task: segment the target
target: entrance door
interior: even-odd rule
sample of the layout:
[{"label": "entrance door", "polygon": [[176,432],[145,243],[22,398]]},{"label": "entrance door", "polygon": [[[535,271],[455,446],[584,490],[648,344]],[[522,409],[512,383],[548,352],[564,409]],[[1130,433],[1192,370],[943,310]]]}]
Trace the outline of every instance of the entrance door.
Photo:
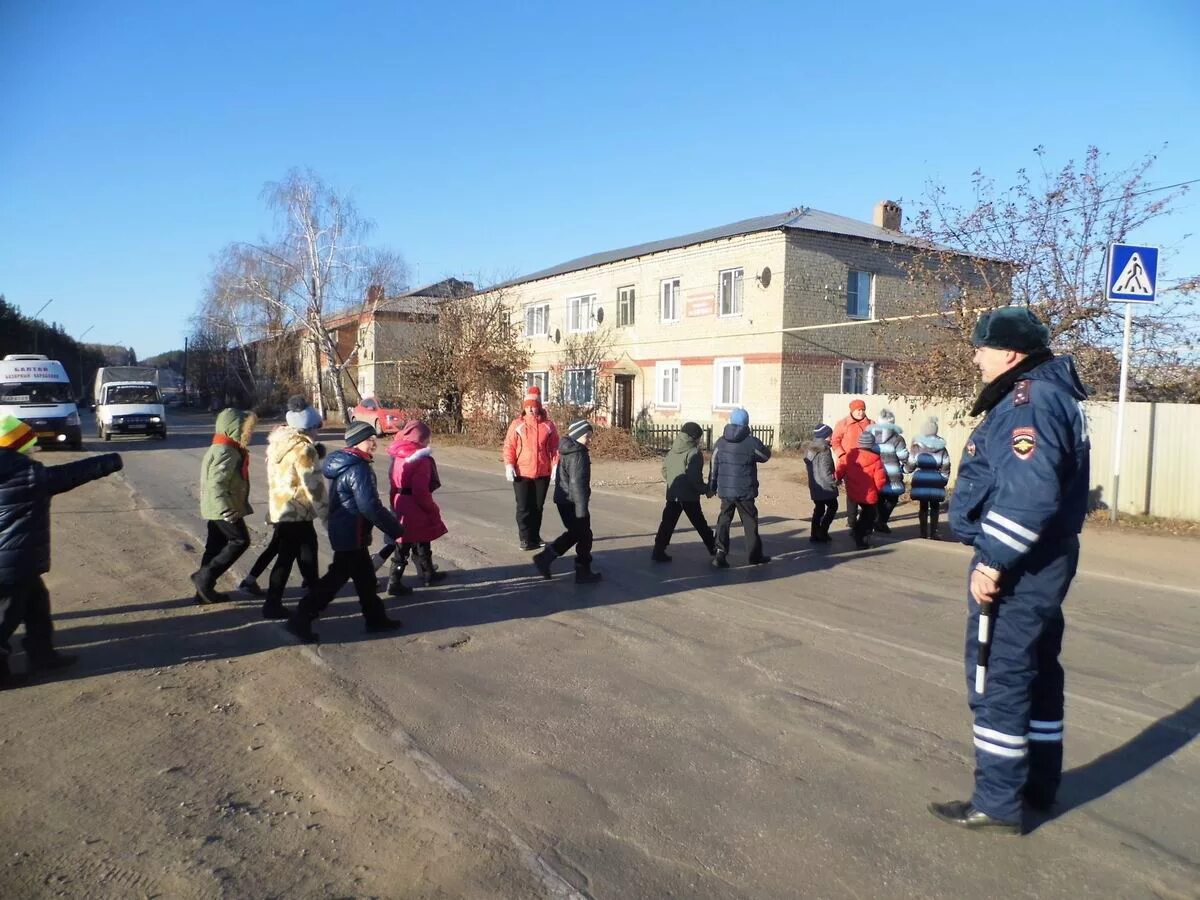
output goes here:
[{"label": "entrance door", "polygon": [[614,385],[614,399],[613,422],[616,427],[627,430],[631,429],[632,421],[633,386],[634,375],[616,375]]}]

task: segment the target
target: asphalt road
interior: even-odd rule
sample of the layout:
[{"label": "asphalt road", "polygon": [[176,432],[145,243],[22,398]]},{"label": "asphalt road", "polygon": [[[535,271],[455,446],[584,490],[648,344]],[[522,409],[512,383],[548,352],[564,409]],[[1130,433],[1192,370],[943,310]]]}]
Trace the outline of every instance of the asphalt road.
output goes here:
[{"label": "asphalt road", "polygon": [[[552,583],[541,580],[516,544],[512,492],[500,473],[453,465],[449,453],[439,461],[444,488],[437,495],[451,534],[435,544],[435,557],[450,579],[388,605],[407,624],[400,636],[367,640],[353,598],[339,599],[319,623],[321,659],[365,700],[391,712],[399,745],[421,756],[448,791],[470,791],[490,810],[498,827],[522,838],[547,868],[547,896],[642,897],[1200,897],[1200,598],[1191,557],[1153,563],[1154,539],[1131,539],[1127,560],[1085,548],[1083,568],[1068,599],[1066,773],[1059,806],[1024,838],[984,837],[940,825],[924,809],[929,802],[968,796],[973,762],[963,669],[965,550],[955,545],[896,539],[860,555],[843,536],[827,549],[809,544],[805,521],[766,518],[763,531],[771,565],[714,571],[696,536],[680,530],[669,566],[648,560],[660,507],[644,499],[603,493],[593,497],[596,566],[606,579],[597,586],[574,586],[566,559]],[[205,419],[173,415],[169,442],[127,440],[88,448],[120,450],[141,502],[201,537],[196,481],[211,427]],[[236,569],[243,574],[264,538],[265,479],[257,446],[253,476],[257,543]],[[188,551],[140,534],[132,538],[160,553]],[[164,601],[190,595],[190,585],[164,586]],[[543,537],[556,535],[557,514],[548,503]],[[736,531],[734,563],[745,561]],[[386,456],[376,463],[383,484]]]}]

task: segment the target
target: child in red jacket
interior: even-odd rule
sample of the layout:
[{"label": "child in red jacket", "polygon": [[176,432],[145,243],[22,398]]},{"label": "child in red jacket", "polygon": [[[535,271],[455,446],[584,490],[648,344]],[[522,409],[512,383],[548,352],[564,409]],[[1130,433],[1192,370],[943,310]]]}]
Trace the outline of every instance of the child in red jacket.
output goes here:
[{"label": "child in red jacket", "polygon": [[410,420],[397,434],[388,452],[392,458],[389,476],[392,507],[397,519],[405,528],[395,559],[387,590],[392,597],[410,594],[412,589],[402,584],[402,576],[411,556],[423,584],[429,586],[444,580],[447,576],[433,564],[431,543],[447,533],[438,505],[432,495],[441,485],[430,447],[431,430],[424,422]]},{"label": "child in red jacket", "polygon": [[888,476],[879,454],[874,435],[868,430],[859,435],[857,446],[839,459],[835,474],[838,481],[844,481],[848,498],[859,506],[859,514],[851,530],[856,547],[861,550],[870,547],[865,538],[874,528],[880,491],[888,484]]}]

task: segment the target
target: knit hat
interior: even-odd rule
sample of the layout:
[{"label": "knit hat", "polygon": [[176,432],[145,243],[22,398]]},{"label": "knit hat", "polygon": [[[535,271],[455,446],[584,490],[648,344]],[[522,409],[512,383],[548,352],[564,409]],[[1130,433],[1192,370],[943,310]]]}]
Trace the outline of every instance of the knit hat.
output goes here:
[{"label": "knit hat", "polygon": [[880,410],[878,416],[880,421],[893,424],[895,423],[895,414],[890,409],[884,408]]},{"label": "knit hat", "polygon": [[820,440],[827,440],[831,438],[834,430],[826,424],[822,423],[815,428],[813,432],[813,438]]},{"label": "knit hat", "polygon": [[703,436],[703,429],[696,423],[690,421],[681,426],[680,431],[694,441],[698,441]]},{"label": "knit hat", "polygon": [[577,440],[585,434],[589,434],[593,432],[593,427],[591,423],[586,420],[577,420],[568,426],[567,435],[573,440]]},{"label": "knit hat", "polygon": [[919,433],[923,435],[938,435],[938,417],[929,417],[922,425]]},{"label": "knit hat", "polygon": [[31,427],[13,415],[7,415],[0,419],[0,449],[10,450],[27,454],[32,452],[37,442],[36,435]]},{"label": "knit hat", "polygon": [[347,447],[352,447],[369,439],[377,436],[375,429],[371,424],[366,422],[356,421],[351,424],[346,430],[345,435],[345,443]]},{"label": "knit hat", "polygon": [[284,417],[287,425],[300,431],[309,431],[318,429],[322,423],[322,419],[315,409],[306,406],[298,410],[289,410]]},{"label": "knit hat", "polygon": [[424,422],[417,420],[409,420],[397,434],[397,438],[417,443],[423,443],[430,439],[431,433],[430,427]]},{"label": "knit hat", "polygon": [[977,321],[971,338],[973,346],[1027,353],[1050,348],[1050,331],[1027,307],[1009,306],[985,312]]},{"label": "knit hat", "polygon": [[740,407],[733,410],[730,414],[729,423],[736,426],[749,426],[749,416],[747,411]]},{"label": "knit hat", "polygon": [[865,413],[866,407],[866,402],[860,399],[854,399],[849,404],[849,408],[852,412],[856,409],[863,410]]},{"label": "knit hat", "polygon": [[289,397],[287,404],[287,408],[289,412],[302,412],[308,405],[307,401],[303,395],[297,394]]},{"label": "knit hat", "polygon": [[530,385],[527,389],[523,403],[523,409],[538,408],[542,405],[541,394],[540,388],[536,385]]},{"label": "knit hat", "polygon": [[857,444],[860,449],[871,450],[876,450],[876,439],[874,434],[869,430],[864,430],[859,436]]}]

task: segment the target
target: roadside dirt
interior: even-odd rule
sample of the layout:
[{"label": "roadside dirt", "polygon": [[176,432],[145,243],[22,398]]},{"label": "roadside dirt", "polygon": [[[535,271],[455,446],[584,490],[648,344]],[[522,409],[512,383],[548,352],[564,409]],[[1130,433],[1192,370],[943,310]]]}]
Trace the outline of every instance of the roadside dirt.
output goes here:
[{"label": "roadside dirt", "polygon": [[195,540],[133,509],[135,499],[119,475],[55,499],[54,566],[49,578],[60,650],[79,653],[82,661],[63,678],[0,693],[0,897],[514,897],[546,894],[531,853],[463,788],[419,752],[372,698],[339,681],[314,651],[294,645],[276,625],[260,620],[255,603],[200,609],[178,590],[197,563]]}]

